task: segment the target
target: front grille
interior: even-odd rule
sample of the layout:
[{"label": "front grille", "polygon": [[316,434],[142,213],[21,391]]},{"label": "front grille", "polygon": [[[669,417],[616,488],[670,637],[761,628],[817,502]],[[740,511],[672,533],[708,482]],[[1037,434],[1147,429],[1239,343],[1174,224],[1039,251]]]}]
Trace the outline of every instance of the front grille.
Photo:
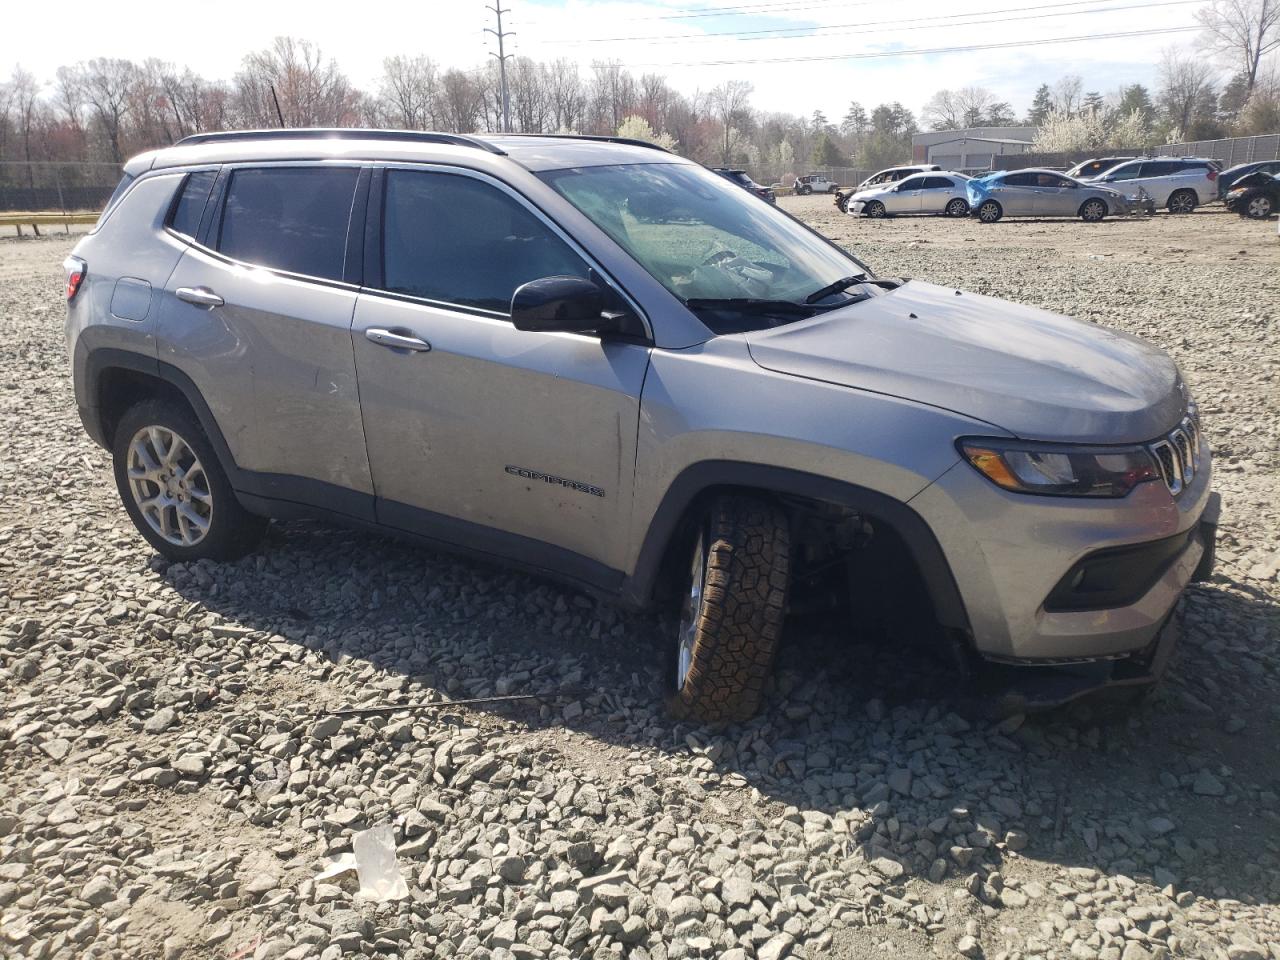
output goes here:
[{"label": "front grille", "polygon": [[1156,459],[1162,478],[1170,492],[1176,496],[1193,480],[1200,467],[1200,430],[1194,412],[1187,415],[1178,426],[1166,435],[1148,444],[1148,449]]}]

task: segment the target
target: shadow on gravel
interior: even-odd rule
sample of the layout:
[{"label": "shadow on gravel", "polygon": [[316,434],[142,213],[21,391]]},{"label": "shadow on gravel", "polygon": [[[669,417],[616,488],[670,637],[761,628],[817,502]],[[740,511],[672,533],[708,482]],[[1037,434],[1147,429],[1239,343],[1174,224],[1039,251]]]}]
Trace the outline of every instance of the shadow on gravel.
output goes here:
[{"label": "shadow on gravel", "polygon": [[1195,587],[1183,603],[1184,639],[1165,684],[1146,705],[1117,715],[1086,703],[1043,715],[993,722],[966,720],[954,711],[955,677],[947,662],[893,638],[853,637],[836,624],[794,624],[779,658],[776,686],[759,718],[720,731],[671,722],[659,710],[660,631],[654,617],[634,616],[534,578],[365,534],[305,522],[276,524],[261,551],[235,564],[177,565],[155,559],[152,566],[187,600],[229,623],[325,653],[332,661],[368,664],[367,693],[346,706],[412,701],[433,690],[453,699],[526,691],[549,694],[542,706],[497,706],[488,712],[531,728],[564,726],[605,744],[663,750],[687,772],[683,783],[695,796],[708,785],[755,790],[801,830],[806,815],[844,820],[868,857],[892,859],[910,874],[934,879],[978,872],[977,886],[1016,849],[1018,857],[1121,875],[1204,896],[1252,902],[1280,902],[1277,832],[1280,753],[1274,638],[1280,634],[1280,608],[1212,587]]}]

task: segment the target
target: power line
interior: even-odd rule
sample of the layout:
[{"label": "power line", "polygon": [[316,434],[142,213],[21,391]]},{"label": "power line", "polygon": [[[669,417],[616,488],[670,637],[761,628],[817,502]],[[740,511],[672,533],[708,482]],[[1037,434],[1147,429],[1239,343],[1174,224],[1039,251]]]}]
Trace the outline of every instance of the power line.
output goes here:
[{"label": "power line", "polygon": [[[902,23],[902,17],[891,20],[869,21],[841,24],[734,31],[707,32],[646,37],[622,36],[544,41],[549,45],[567,44],[571,45],[606,42],[667,42],[679,40],[738,39],[784,39],[803,38],[827,34],[834,30],[859,29],[869,26]],[[1022,13],[1029,10],[1047,10],[1059,8],[1075,8],[1113,2],[1116,0],[1069,0],[1055,3],[925,17],[912,19],[909,24],[1003,13]],[[1130,6],[1111,8],[1121,10],[1149,7],[1181,5],[1198,2],[1200,0],[1157,0],[1153,2]],[[1075,13],[1107,12],[1071,9],[1054,14],[1045,14],[1040,16],[1058,16]],[[1033,15],[1008,19],[1037,19]],[[902,26],[902,30],[915,29],[910,26]],[[774,37],[778,34],[792,34],[785,37]]]},{"label": "power line", "polygon": [[1002,49],[1077,42],[1183,33],[1199,30],[1199,25],[1086,35],[1080,36],[931,48],[850,54],[741,59],[732,59],[674,62],[670,61],[628,64],[631,68],[642,67],[663,67],[760,65],[782,63],[823,62],[870,59],[886,59],[909,56],[943,54],[995,49]]}]

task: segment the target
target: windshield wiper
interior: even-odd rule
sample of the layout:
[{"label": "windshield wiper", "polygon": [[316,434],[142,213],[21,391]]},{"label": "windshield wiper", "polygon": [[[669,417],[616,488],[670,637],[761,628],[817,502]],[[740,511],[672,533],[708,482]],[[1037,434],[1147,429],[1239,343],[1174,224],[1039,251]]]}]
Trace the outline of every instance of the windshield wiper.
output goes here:
[{"label": "windshield wiper", "polygon": [[808,315],[815,311],[810,304],[790,301],[753,298],[691,298],[684,301],[690,310],[716,310],[759,313],[796,313]]},{"label": "windshield wiper", "polygon": [[867,278],[865,272],[856,275],[845,277],[823,287],[806,297],[805,304],[815,304],[828,297],[841,292],[852,286],[864,282]]}]

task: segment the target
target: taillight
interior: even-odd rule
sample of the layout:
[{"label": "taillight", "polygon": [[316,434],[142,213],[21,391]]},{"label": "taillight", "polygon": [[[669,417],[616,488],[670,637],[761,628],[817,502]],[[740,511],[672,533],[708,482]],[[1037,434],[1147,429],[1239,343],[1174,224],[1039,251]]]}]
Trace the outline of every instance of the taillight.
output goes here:
[{"label": "taillight", "polygon": [[1218,172],[1210,168],[1207,172],[1207,176],[1210,182],[1217,180]]},{"label": "taillight", "polygon": [[75,256],[70,256],[64,261],[63,268],[67,271],[66,288],[66,298],[69,302],[76,296],[87,274],[87,262]]}]

